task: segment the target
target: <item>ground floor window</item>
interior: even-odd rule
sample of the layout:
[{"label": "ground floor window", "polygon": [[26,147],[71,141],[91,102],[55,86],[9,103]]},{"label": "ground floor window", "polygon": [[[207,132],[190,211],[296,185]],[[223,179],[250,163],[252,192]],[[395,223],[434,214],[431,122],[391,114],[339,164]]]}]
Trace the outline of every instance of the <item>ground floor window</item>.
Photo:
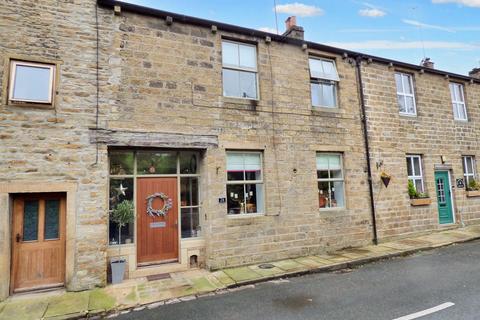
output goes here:
[{"label": "ground floor window", "polygon": [[245,214],[264,213],[263,177],[262,168],[262,152],[241,152],[233,151],[227,153],[227,184],[226,188],[227,198],[227,213],[232,215],[237,214]]},{"label": "ground floor window", "polygon": [[408,155],[406,158],[407,166],[408,180],[412,182],[414,186],[416,191],[419,193],[424,193],[424,186],[422,166],[422,159],[420,155]]},{"label": "ground floor window", "polygon": [[192,151],[146,150],[110,150],[109,155],[109,244],[113,245],[134,243],[136,204],[135,193],[137,178],[146,177],[176,177],[178,181],[179,212],[173,214],[180,214],[179,218],[182,238],[197,237],[201,235],[201,222],[199,196],[199,178],[198,167],[199,153]]},{"label": "ground floor window", "polygon": [[317,167],[317,178],[319,201],[319,208],[326,208],[343,207],[345,206],[343,165],[342,160],[342,155],[334,153],[317,153],[316,161]]},{"label": "ground floor window", "polygon": [[467,188],[472,188],[476,183],[476,175],[475,164],[475,160],[474,156],[462,156],[463,163],[463,167],[465,184]]}]

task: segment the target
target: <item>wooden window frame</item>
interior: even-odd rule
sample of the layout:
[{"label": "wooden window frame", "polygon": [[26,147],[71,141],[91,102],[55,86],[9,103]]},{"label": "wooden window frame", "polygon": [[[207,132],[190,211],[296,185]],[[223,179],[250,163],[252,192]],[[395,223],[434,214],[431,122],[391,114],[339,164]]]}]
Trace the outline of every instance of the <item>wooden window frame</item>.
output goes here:
[{"label": "wooden window frame", "polygon": [[[54,102],[54,90],[56,83],[56,79],[57,65],[53,63],[34,62],[15,59],[10,59],[9,68],[8,94],[8,104],[13,105],[36,105],[53,106]],[[49,86],[49,97],[48,101],[35,100],[25,99],[17,99],[13,98],[15,88],[16,72],[16,67],[19,65],[24,66],[44,68],[50,70]]]},{"label": "wooden window frame", "polygon": [[[399,92],[397,89],[397,84],[395,85],[396,91],[396,101],[399,108],[400,106],[398,103],[398,95],[403,96],[403,98],[405,102],[405,106],[407,106],[407,97],[409,97],[413,98],[413,105],[414,111],[413,113],[407,112],[403,112],[399,110],[399,114],[401,115],[410,116],[417,116],[417,110],[415,94],[414,81],[413,75],[412,74],[400,71],[396,71],[394,75],[400,75],[402,82],[402,88],[403,92]],[[411,94],[405,92],[404,76],[405,78],[406,76],[409,80],[409,84],[411,88]],[[395,79],[395,84],[396,82],[396,77]]]},{"label": "wooden window frame", "polygon": [[[413,182],[415,189],[416,189],[416,185],[415,181],[420,179],[421,183],[422,189],[423,190],[415,190],[420,193],[425,193],[425,189],[423,173],[423,165],[422,156],[420,155],[411,154],[406,156],[406,158],[408,161],[411,167],[412,175],[408,175],[408,166],[407,169],[408,180]],[[419,159],[419,168],[420,172],[419,175],[415,173],[414,159]]]},{"label": "wooden window frame", "polygon": [[[313,108],[339,109],[338,96],[338,88],[340,80],[339,79],[331,79],[312,77],[312,74],[310,70],[310,60],[316,60],[332,62],[336,72],[338,78],[338,70],[335,59],[326,58],[322,57],[314,56],[310,55],[308,58],[309,71],[310,79],[310,92],[311,98],[310,100]],[[333,92],[334,101],[334,105],[333,107],[322,105],[314,105],[312,99],[312,92],[311,85],[313,84],[331,84],[335,86],[333,86],[334,94]]]},{"label": "wooden window frame", "polygon": [[[238,67],[227,64],[224,63],[223,54],[223,48],[222,51],[222,93],[223,97],[237,99],[249,100],[258,101],[260,100],[259,79],[258,72],[258,48],[256,44],[246,42],[238,41],[222,38],[221,43],[222,47],[224,42],[232,43],[241,46],[241,45],[255,48],[255,68],[246,68]],[[255,74],[255,82],[256,96],[255,98],[236,96],[231,96],[223,94],[223,84],[224,86],[223,71],[224,69],[229,70],[242,72],[246,72]]]},{"label": "wooden window frame", "polygon": [[[332,207],[320,207],[319,210],[323,211],[327,210],[338,209],[345,209],[346,207],[345,178],[344,166],[343,153],[335,152],[317,152],[316,154],[316,158],[315,158],[317,161],[318,156],[325,155],[334,155],[339,157],[340,163],[341,173],[342,177],[340,178],[330,178],[330,168],[327,170],[329,175],[329,178],[318,178],[318,173],[317,176],[317,184],[318,186],[318,182],[329,182],[329,186],[331,181],[332,182],[342,182],[343,184],[343,204],[342,206]],[[329,202],[331,202],[331,195],[329,192],[328,199],[329,197]],[[319,171],[318,167],[316,167],[316,171],[318,172]],[[326,170],[321,170],[324,171]]]},{"label": "wooden window frame", "polygon": [[[260,172],[261,178],[260,180],[245,180],[245,174],[243,180],[228,180],[228,170],[226,170],[227,177],[226,178],[226,187],[229,185],[244,185],[244,194],[245,192],[245,185],[250,184],[261,185],[262,192],[263,198],[263,206],[259,212],[257,206],[257,212],[251,213],[229,214],[227,209],[227,217],[240,217],[260,215],[265,215],[266,210],[265,207],[266,203],[265,202],[265,193],[264,176],[263,151],[233,150],[226,150],[227,159],[226,159],[228,163],[228,154],[260,154],[260,164],[261,168]],[[246,201],[244,201],[244,202],[246,206]]]},{"label": "wooden window frame", "polygon": [[[468,121],[467,106],[466,108],[465,94],[464,85],[460,83],[454,82],[450,82],[449,85],[450,93],[452,101],[452,104],[454,119],[458,121]],[[465,118],[460,118],[455,116],[455,112],[456,110],[458,115],[459,113],[458,108],[459,104],[463,109],[463,111],[465,115]],[[455,87],[458,87],[461,95],[461,100],[454,100],[455,92]]]},{"label": "wooden window frame", "polygon": [[[469,155],[463,155],[462,158],[463,172],[465,183],[466,188],[468,188],[469,183],[470,179],[476,179],[476,163],[475,156]],[[467,160],[468,158],[470,159],[472,166],[472,172],[468,172]]]}]

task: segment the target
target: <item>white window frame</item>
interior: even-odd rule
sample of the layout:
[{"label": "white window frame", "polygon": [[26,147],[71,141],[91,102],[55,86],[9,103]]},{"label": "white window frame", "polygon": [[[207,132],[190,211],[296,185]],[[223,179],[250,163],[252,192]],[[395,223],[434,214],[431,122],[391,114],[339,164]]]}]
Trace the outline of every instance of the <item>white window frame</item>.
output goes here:
[{"label": "white window frame", "polygon": [[[253,47],[255,50],[255,68],[241,67],[236,66],[227,64],[224,63],[223,54],[223,49],[222,52],[222,76],[223,74],[223,69],[238,71],[253,73],[255,74],[256,90],[256,98],[245,97],[237,96],[230,96],[223,94],[224,97],[231,98],[240,99],[260,101],[259,81],[258,76],[258,53],[257,46],[252,44],[236,41],[222,39],[222,44],[225,42],[232,43],[240,46],[244,46]],[[222,79],[222,93],[224,92],[223,88],[224,82],[223,84],[224,79]]]},{"label": "white window frame", "polygon": [[[452,102],[453,111],[454,117],[455,120],[460,121],[468,121],[468,117],[465,99],[464,89],[464,85],[460,83],[452,82],[450,82],[449,85]],[[455,87],[458,87],[461,95],[461,100],[455,99]],[[459,108],[458,110],[459,107],[463,108],[463,113],[465,114],[465,118],[460,118],[455,115],[455,110],[460,116]]]},{"label": "white window frame", "polygon": [[[467,188],[469,184],[469,179],[476,179],[476,164],[475,157],[470,155],[464,155],[466,156],[462,156],[463,170],[464,175],[465,187]],[[472,168],[473,172],[468,172],[467,160],[468,158],[470,159],[472,164]]]},{"label": "white window frame", "polygon": [[[331,106],[317,105],[313,104],[312,94],[312,90],[310,89],[312,107],[321,108],[335,109],[339,107],[338,102],[338,85],[340,81],[338,74],[338,70],[334,59],[330,59],[312,56],[309,56],[308,60],[309,64],[310,86],[314,83],[317,84],[334,84],[334,105],[332,108]],[[321,78],[313,77],[310,68],[310,60],[316,60],[323,61],[332,62],[336,73],[334,77],[330,78]]]},{"label": "white window frame", "polygon": [[[229,214],[227,209],[227,217],[236,217],[261,215],[265,215],[265,204],[266,206],[265,197],[264,175],[263,156],[263,152],[261,151],[228,150],[226,153],[226,161],[228,161],[228,154],[260,154],[260,159],[261,173],[260,171],[261,179],[259,180],[246,180],[244,175],[244,180],[228,180],[228,172],[226,169],[226,183],[225,190],[227,190],[227,185],[244,185],[244,195],[245,193],[245,185],[250,184],[260,184],[261,186],[263,198],[263,206],[260,211],[257,206],[257,212],[253,213],[246,213],[246,212],[238,214]],[[246,199],[244,202],[245,209],[246,207]]]},{"label": "white window frame", "polygon": [[[425,193],[424,179],[423,176],[423,170],[422,166],[423,166],[422,160],[422,156],[420,155],[407,155],[406,157],[409,162],[412,169],[412,175],[408,175],[408,180],[413,182],[415,189],[416,189],[416,185],[415,181],[420,179],[421,183],[422,189],[423,190],[415,190],[420,193]],[[419,168],[420,172],[419,174],[415,172],[414,159],[419,159]],[[407,175],[408,173],[408,166],[407,168]]]},{"label": "white window frame", "polygon": [[[55,82],[55,72],[56,66],[52,64],[31,62],[27,62],[18,60],[10,60],[10,69],[9,90],[8,101],[14,103],[35,103],[49,105],[53,104],[53,90]],[[27,99],[18,99],[14,98],[14,89],[16,77],[16,67],[19,66],[36,67],[50,70],[49,87],[49,93],[47,101]]]},{"label": "white window frame", "polygon": [[[316,160],[319,155],[334,155],[339,157],[340,161],[341,175],[343,176],[340,178],[318,178],[318,174],[317,177],[317,189],[318,187],[318,182],[339,182],[339,181],[343,182],[343,206],[318,208],[323,211],[326,210],[345,209],[346,207],[345,185],[345,178],[343,160],[343,154],[341,153],[327,152],[317,152],[316,155]],[[331,202],[331,195],[329,192],[328,196],[328,200],[330,204]],[[330,169],[328,169],[328,172],[330,172]],[[318,167],[316,169],[318,172]]]},{"label": "white window frame", "polygon": [[[417,115],[416,103],[414,86],[413,79],[413,75],[408,73],[396,71],[394,75],[400,75],[402,82],[402,88],[403,92],[398,92],[397,87],[397,85],[395,86],[396,90],[396,95],[397,93],[396,99],[398,106],[400,109],[400,105],[398,103],[398,95],[403,96],[404,102],[405,102],[405,106],[407,106],[407,97],[409,97],[413,98],[413,102],[414,112],[412,113],[399,111],[400,115],[415,116]],[[408,83],[411,89],[411,94],[406,92],[405,87],[405,83],[404,79],[408,77]],[[395,78],[395,83],[396,81],[396,76]]]}]

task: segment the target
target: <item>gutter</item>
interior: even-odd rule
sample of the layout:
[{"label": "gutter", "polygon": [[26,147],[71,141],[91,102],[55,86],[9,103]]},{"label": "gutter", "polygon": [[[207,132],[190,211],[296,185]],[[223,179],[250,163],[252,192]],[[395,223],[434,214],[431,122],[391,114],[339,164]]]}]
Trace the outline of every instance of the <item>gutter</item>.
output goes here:
[{"label": "gutter", "polygon": [[361,69],[361,65],[363,58],[361,55],[357,55],[355,61],[356,70],[358,83],[361,111],[361,116],[363,131],[365,150],[367,166],[367,170],[369,191],[371,211],[372,227],[373,237],[372,241],[376,246],[378,243],[377,227],[376,218],[375,203],[374,198],[373,185],[371,169],[370,148],[369,143],[367,122],[365,101],[363,89],[363,85]]},{"label": "gutter", "polygon": [[356,57],[362,55],[364,59],[387,65],[411,69],[422,72],[451,77],[457,79],[474,83],[480,84],[480,79],[467,76],[425,67],[358,52],[325,45],[317,43],[288,37],[276,34],[219,22],[175,13],[151,8],[137,5],[116,0],[97,0],[97,6],[112,9],[117,5],[124,11],[130,12],[163,19],[170,17],[175,21],[187,24],[203,27],[210,29],[214,26],[219,30],[240,34],[253,37],[264,38],[269,37],[273,41],[299,46],[305,45],[310,49],[328,52],[341,55],[345,58],[349,57]]}]

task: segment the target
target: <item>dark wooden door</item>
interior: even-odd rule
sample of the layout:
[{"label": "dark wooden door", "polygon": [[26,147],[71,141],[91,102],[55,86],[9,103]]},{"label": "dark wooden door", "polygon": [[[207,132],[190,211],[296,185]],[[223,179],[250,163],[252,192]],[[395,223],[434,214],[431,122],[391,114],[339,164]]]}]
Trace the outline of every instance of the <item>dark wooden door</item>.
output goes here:
[{"label": "dark wooden door", "polygon": [[[178,219],[177,178],[138,178],[137,183],[137,264],[143,264],[162,263],[178,261]],[[150,216],[147,212],[147,198],[156,193],[162,193],[172,200],[172,206],[164,216]],[[152,205],[152,209],[163,209],[165,202],[161,198],[154,198]]]},{"label": "dark wooden door", "polygon": [[64,194],[53,194],[28,194],[14,197],[13,223],[12,228],[12,249],[11,292],[18,292],[60,286],[64,285],[65,273],[65,245],[66,199]]}]

